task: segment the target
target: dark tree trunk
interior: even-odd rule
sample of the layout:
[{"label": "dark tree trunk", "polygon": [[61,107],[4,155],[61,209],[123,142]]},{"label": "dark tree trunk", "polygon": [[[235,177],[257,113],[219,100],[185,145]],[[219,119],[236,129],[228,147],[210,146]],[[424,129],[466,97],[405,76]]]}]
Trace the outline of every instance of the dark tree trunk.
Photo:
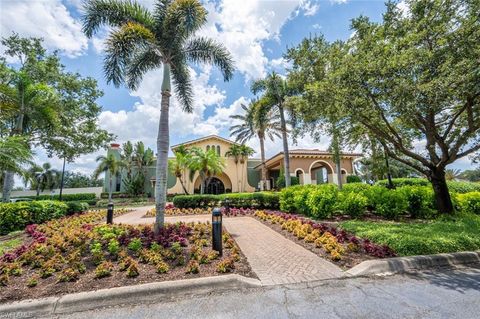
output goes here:
[{"label": "dark tree trunk", "polygon": [[454,210],[445,176],[445,172],[444,168],[440,168],[442,169],[437,169],[432,171],[430,175],[430,180],[432,184],[435,196],[435,201],[437,210],[441,213],[447,214],[451,214]]}]

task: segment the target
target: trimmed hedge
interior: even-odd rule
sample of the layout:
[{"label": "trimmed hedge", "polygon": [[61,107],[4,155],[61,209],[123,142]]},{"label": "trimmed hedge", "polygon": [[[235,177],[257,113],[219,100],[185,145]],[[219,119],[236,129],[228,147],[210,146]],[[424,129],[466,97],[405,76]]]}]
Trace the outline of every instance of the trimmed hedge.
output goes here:
[{"label": "trimmed hedge", "polygon": [[[129,198],[133,196],[125,192],[112,192],[112,198]],[[107,192],[102,192],[100,196],[101,199],[108,199],[109,195],[109,193]]]},{"label": "trimmed hedge", "polygon": [[458,203],[460,207],[463,212],[475,214],[480,215],[480,192],[472,192],[464,194],[459,194],[457,197]]},{"label": "trimmed hedge", "polygon": [[360,177],[356,175],[347,175],[346,180],[347,183],[360,183],[362,181]]},{"label": "trimmed hedge", "polygon": [[218,206],[222,205],[224,200],[228,199],[230,207],[243,208],[255,208],[278,209],[279,205],[279,194],[271,192],[258,192],[254,193],[235,193],[216,195],[211,195],[207,194],[203,195],[178,195],[173,198],[174,205],[179,208],[194,208],[198,207],[201,208]]},{"label": "trimmed hedge", "polygon": [[[447,181],[447,186],[448,184],[449,191],[454,192],[461,194],[472,192],[480,192],[480,183],[473,182],[459,181]],[[431,183],[428,179],[424,178],[393,178],[392,181],[395,187],[410,186],[427,186],[432,187]],[[388,180],[379,180],[375,185],[386,187],[388,186]]]},{"label": "trimmed hedge", "polygon": [[453,181],[449,181],[447,182],[449,190],[455,192],[459,194],[463,194],[473,192],[480,192],[480,183],[470,182]]},{"label": "trimmed hedge", "polygon": [[0,204],[0,235],[4,235],[14,231],[24,229],[26,225],[37,223],[42,223],[48,220],[62,217],[66,215],[68,210],[68,205],[65,203],[57,201],[51,201],[46,200],[42,201],[23,202],[11,203],[4,203]]},{"label": "trimmed hedge", "polygon": [[[69,201],[92,201],[96,200],[96,194],[94,193],[79,193],[77,194],[62,194],[62,201],[68,202]],[[20,196],[16,198],[27,198],[35,200],[35,201],[52,200],[58,201],[59,199],[59,195],[39,195],[38,197],[36,196]]]}]

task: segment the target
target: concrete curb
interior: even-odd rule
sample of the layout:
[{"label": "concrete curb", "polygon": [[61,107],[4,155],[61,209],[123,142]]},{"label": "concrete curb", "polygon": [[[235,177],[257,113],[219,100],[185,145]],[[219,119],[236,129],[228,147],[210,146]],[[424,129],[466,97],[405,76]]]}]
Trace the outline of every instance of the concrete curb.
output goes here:
[{"label": "concrete curb", "polygon": [[365,261],[347,271],[346,273],[352,276],[384,275],[409,272],[408,271],[459,265],[463,265],[480,264],[480,251],[476,251],[474,252],[463,252],[447,254],[423,255],[407,257],[399,257]]},{"label": "concrete curb", "polygon": [[186,294],[207,293],[213,291],[219,291],[235,289],[257,288],[262,286],[258,280],[241,276],[236,274],[181,280],[149,283],[132,286],[125,286],[107,289],[69,294],[58,297],[53,297],[31,300],[26,300],[0,305],[0,317],[13,318],[20,315],[24,318],[43,316],[51,316],[59,314],[71,313],[124,304],[150,302],[161,299],[163,300]]}]

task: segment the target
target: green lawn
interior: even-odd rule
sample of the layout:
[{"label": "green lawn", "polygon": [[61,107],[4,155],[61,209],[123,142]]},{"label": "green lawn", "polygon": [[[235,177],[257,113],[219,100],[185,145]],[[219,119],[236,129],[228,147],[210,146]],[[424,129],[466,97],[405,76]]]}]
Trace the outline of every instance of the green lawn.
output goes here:
[{"label": "green lawn", "polygon": [[429,254],[479,250],[480,248],[480,216],[476,215],[462,215],[457,217],[443,218],[432,221],[415,223],[401,222],[380,222],[350,221],[342,222],[341,227],[348,231],[355,233],[358,237],[368,238],[376,243],[385,244],[389,246],[393,249],[401,256]]},{"label": "green lawn", "polygon": [[[0,256],[4,254],[5,252],[22,244],[22,238],[14,238],[8,240],[0,241]],[[16,233],[20,233],[24,231],[16,231],[18,232],[13,232],[8,235],[12,235]]]}]

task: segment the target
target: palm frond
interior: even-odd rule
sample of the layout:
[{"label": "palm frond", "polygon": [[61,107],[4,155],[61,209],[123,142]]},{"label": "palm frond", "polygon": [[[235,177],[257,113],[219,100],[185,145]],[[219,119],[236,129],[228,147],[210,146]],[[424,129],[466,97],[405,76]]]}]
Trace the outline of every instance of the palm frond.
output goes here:
[{"label": "palm frond", "polygon": [[125,0],[89,0],[84,3],[83,9],[84,9],[82,30],[88,37],[92,37],[98,30],[102,26],[120,27],[129,22],[135,22],[149,28],[153,27],[153,18],[147,9],[135,1]]},{"label": "palm frond", "polygon": [[191,80],[190,75],[188,68],[187,63],[184,59],[177,58],[172,66],[172,76],[175,92],[179,100],[182,105],[183,110],[189,113],[193,112],[193,92]]},{"label": "palm frond", "polygon": [[178,0],[172,2],[167,8],[167,10],[163,20],[163,31],[170,34],[174,33],[177,39],[187,39],[202,27],[206,22],[206,18],[207,12],[201,3],[197,0]]},{"label": "palm frond", "polygon": [[197,63],[215,64],[223,74],[225,81],[227,81],[232,78],[234,70],[234,63],[231,55],[225,47],[221,44],[212,39],[201,37],[190,40],[186,45],[184,50],[187,57],[190,61]]},{"label": "palm frond", "polygon": [[143,78],[144,74],[153,69],[159,68],[162,65],[161,58],[155,50],[150,46],[147,46],[143,48],[136,51],[132,56],[126,69],[126,83],[129,88],[133,90],[137,89]]}]

